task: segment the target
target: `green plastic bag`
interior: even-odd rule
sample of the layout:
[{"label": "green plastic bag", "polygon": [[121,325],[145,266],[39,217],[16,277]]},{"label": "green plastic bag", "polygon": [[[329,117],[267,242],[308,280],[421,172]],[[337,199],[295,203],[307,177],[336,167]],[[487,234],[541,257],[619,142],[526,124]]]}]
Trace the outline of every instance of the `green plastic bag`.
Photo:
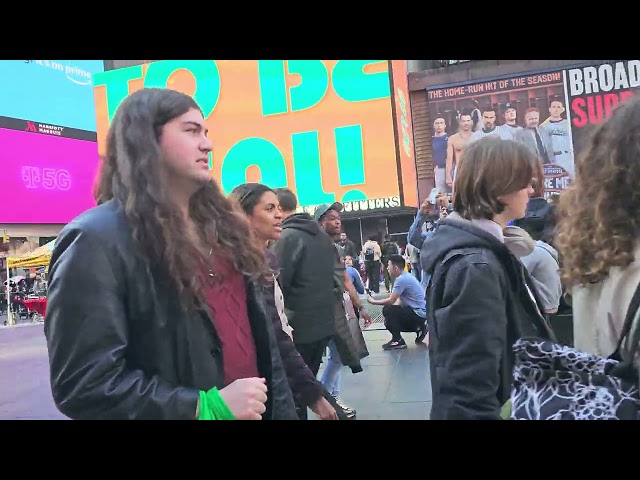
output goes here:
[{"label": "green plastic bag", "polygon": [[510,399],[502,406],[501,410],[500,415],[503,420],[510,420],[512,403],[511,405],[511,399]]}]

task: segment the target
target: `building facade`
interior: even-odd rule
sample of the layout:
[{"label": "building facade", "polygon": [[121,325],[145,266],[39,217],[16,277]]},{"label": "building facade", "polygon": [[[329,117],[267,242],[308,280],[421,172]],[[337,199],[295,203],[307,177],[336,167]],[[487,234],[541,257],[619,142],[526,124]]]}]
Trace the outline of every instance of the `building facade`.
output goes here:
[{"label": "building facade", "polygon": [[504,125],[506,110],[511,107],[516,111],[515,128],[527,128],[525,117],[535,122],[549,133],[550,145],[542,150],[544,154],[545,187],[547,194],[559,194],[569,185],[574,174],[574,162],[590,129],[602,121],[617,104],[634,95],[640,85],[640,60],[503,60],[433,61],[409,61],[409,80],[418,185],[420,199],[427,197],[435,186],[433,140],[435,119],[439,118],[445,122],[447,137],[457,133],[462,115],[471,114],[474,128],[482,128],[483,109],[492,109],[498,126]]}]

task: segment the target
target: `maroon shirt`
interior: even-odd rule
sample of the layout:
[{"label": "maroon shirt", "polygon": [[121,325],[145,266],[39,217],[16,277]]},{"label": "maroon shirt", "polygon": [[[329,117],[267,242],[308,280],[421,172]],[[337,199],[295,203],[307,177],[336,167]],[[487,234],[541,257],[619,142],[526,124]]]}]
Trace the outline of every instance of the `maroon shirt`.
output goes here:
[{"label": "maroon shirt", "polygon": [[[207,303],[212,313],[214,326],[222,344],[224,372],[224,385],[226,386],[238,379],[254,377],[259,377],[255,343],[247,311],[246,290],[243,276],[237,272],[229,260],[217,258],[216,263],[216,277],[207,287],[205,293]],[[222,283],[216,280],[223,278]]]}]

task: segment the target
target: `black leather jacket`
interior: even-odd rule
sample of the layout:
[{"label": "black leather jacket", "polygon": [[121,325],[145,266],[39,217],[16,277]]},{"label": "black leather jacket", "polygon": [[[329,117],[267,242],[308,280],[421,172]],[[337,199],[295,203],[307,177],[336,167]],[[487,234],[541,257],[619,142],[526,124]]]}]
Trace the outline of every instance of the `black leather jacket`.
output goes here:
[{"label": "black leather jacket", "polygon": [[[85,212],[64,228],[57,241],[50,264],[50,277],[45,330],[48,346],[53,398],[60,411],[72,419],[194,419],[199,391],[223,386],[223,364],[222,347],[212,322],[206,313],[187,314],[178,302],[176,293],[159,269],[135,254],[129,225],[119,204],[113,201]],[[283,367],[271,322],[267,318],[260,288],[247,278],[247,305],[256,345],[260,374],[267,379],[268,400],[264,419],[297,419],[292,396]]]}]

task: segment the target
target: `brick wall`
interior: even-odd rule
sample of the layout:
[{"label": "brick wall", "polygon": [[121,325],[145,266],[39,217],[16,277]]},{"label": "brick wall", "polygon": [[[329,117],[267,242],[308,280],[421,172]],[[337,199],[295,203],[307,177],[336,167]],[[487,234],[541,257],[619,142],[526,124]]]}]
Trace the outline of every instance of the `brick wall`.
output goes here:
[{"label": "brick wall", "polygon": [[432,123],[429,117],[429,111],[427,107],[427,90],[410,91],[410,97],[412,117],[416,167],[418,183],[418,196],[420,203],[428,196],[431,190],[435,186],[433,170],[431,138],[432,134]]}]

